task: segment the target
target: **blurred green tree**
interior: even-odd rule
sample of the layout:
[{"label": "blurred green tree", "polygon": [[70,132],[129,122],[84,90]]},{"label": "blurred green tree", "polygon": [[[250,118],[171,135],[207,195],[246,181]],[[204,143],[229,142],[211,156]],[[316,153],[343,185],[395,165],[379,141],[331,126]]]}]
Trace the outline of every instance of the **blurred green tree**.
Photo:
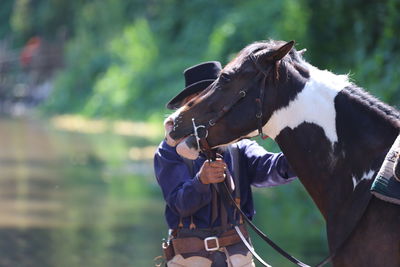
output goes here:
[{"label": "blurred green tree", "polygon": [[399,31],[400,21],[400,2],[396,0],[375,1],[313,0],[302,0],[264,1],[260,0],[238,1],[218,1],[204,0],[182,1],[177,0],[155,1],[134,0],[118,1],[107,0],[101,1],[20,0],[2,2],[5,23],[0,28],[0,36],[13,36],[16,47],[36,34],[54,40],[60,31],[67,32],[68,40],[65,51],[66,67],[57,77],[53,94],[46,105],[46,110],[50,112],[77,112],[92,116],[121,117],[147,119],[154,117],[162,117],[164,103],[183,87],[182,71],[189,66],[205,60],[219,60],[226,63],[244,46],[254,41],[272,38],[297,41],[297,47],[309,49],[305,57],[314,65],[340,73],[350,73],[355,82],[394,106],[400,102],[399,54],[395,51],[400,47]]}]

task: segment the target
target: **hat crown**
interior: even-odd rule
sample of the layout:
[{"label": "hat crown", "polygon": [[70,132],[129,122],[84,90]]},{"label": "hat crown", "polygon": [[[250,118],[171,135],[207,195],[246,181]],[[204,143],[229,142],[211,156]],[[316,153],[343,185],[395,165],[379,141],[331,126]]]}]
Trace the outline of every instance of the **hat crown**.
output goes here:
[{"label": "hat crown", "polygon": [[221,70],[221,65],[219,62],[215,61],[211,61],[209,62],[205,62],[191,67],[187,69],[183,72],[185,79],[185,87],[189,87],[191,85],[201,81],[208,80],[216,80]]},{"label": "hat crown", "polygon": [[222,68],[220,62],[216,61],[211,61],[207,62],[204,62],[197,65],[191,67],[187,69],[183,72],[185,80],[185,88],[168,102],[165,106],[169,109],[177,109],[183,105],[185,98],[189,96],[197,93],[202,91],[208,87],[213,81],[217,79],[220,72]]}]

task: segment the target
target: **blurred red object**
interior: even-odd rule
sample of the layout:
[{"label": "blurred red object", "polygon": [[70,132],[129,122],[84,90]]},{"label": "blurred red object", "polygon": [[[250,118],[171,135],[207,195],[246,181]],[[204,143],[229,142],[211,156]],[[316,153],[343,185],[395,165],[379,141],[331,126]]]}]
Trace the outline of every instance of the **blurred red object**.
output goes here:
[{"label": "blurred red object", "polygon": [[39,49],[41,45],[42,41],[40,37],[35,37],[37,36],[30,38],[27,43],[22,50],[20,56],[20,62],[23,67],[28,67],[31,62],[32,58]]}]

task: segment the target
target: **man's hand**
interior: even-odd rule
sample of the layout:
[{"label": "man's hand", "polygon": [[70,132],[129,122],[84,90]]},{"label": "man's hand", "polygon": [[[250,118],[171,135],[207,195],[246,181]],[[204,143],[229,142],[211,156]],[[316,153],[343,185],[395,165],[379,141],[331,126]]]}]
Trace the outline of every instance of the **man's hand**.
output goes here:
[{"label": "man's hand", "polygon": [[226,164],[222,159],[216,159],[218,160],[212,162],[206,161],[203,164],[199,172],[199,177],[200,181],[204,184],[219,183],[224,181],[225,180],[225,176]]},{"label": "man's hand", "polygon": [[172,130],[174,125],[172,119],[168,117],[164,122],[165,134],[165,139],[168,145],[171,146],[176,146],[176,141],[171,138],[169,134]]}]

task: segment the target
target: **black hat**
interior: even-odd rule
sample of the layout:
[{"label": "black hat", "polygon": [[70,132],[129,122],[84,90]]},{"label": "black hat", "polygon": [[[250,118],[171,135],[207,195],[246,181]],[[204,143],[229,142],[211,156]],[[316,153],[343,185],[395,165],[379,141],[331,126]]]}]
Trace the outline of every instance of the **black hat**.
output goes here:
[{"label": "black hat", "polygon": [[185,88],[177,95],[169,101],[165,106],[169,109],[178,109],[181,105],[181,101],[187,97],[191,95],[201,91],[208,87],[210,84],[216,80],[221,70],[221,66],[220,62],[216,61],[211,61],[198,64],[187,69],[183,72],[185,79]]}]

